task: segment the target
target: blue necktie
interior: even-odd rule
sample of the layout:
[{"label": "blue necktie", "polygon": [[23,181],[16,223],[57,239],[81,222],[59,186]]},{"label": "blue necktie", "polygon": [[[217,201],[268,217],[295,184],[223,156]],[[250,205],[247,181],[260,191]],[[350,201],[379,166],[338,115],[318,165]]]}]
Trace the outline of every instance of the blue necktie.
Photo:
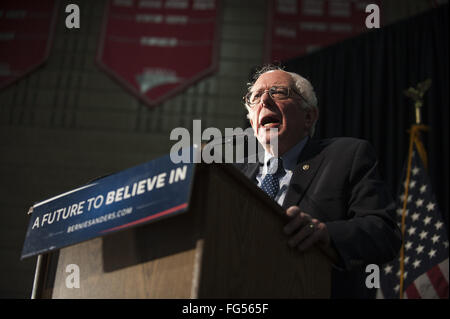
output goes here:
[{"label": "blue necktie", "polygon": [[268,167],[268,171],[263,180],[262,181],[260,188],[265,192],[273,199],[274,199],[279,190],[279,182],[278,173],[282,167],[282,164],[281,159],[277,158],[271,158],[269,161]]}]

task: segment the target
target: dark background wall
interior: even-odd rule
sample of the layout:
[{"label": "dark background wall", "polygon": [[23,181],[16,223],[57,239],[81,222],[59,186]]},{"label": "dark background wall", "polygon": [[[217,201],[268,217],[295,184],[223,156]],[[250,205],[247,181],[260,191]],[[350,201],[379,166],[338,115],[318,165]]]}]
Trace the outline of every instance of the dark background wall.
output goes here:
[{"label": "dark background wall", "polygon": [[[217,73],[204,79],[156,108],[150,109],[101,72],[94,63],[105,0],[61,1],[54,43],[48,61],[39,69],[0,92],[0,298],[30,298],[36,259],[32,257],[20,262],[20,254],[29,219],[25,213],[33,203],[76,187],[96,177],[133,166],[169,152],[172,143],[168,138],[172,128],[181,126],[190,129],[193,119],[201,119],[203,128],[213,126],[222,130],[226,127],[238,127],[243,125],[245,114],[240,100],[251,68],[262,63],[266,20],[266,1],[254,0],[224,0],[221,21],[219,69]],[[423,0],[384,1],[381,14],[385,25],[430,8],[430,2]],[[71,3],[79,4],[81,12],[81,29],[67,30],[64,25],[65,5]]]}]

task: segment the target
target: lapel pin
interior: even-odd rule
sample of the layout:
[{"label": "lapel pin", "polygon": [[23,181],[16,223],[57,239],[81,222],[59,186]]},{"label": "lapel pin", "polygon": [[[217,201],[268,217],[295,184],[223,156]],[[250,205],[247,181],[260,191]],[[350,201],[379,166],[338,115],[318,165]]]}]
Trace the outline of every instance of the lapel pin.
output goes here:
[{"label": "lapel pin", "polygon": [[310,168],[309,164],[306,164],[302,166],[302,169],[305,171],[309,169]]}]

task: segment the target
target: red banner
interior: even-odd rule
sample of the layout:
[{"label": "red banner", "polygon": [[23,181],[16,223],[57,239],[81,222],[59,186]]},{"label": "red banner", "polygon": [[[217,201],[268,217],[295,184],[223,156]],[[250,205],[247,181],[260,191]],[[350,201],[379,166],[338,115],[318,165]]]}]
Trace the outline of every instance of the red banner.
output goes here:
[{"label": "red banner", "polygon": [[365,12],[366,6],[371,3],[380,5],[380,1],[348,0],[270,0],[269,5],[269,30],[266,41],[266,51],[265,58],[266,62],[279,61],[285,60],[306,54],[314,51],[318,49],[359,34],[367,30],[365,23],[367,15],[371,14]]},{"label": "red banner", "polygon": [[47,59],[51,45],[56,18],[56,5],[54,0],[42,0],[38,1],[24,0],[2,0],[0,3],[0,89],[19,79],[33,70],[43,63]]},{"label": "red banner", "polygon": [[196,81],[214,71],[217,67],[218,45],[218,0],[110,0],[105,13],[101,44],[98,51],[98,62],[101,67],[147,104],[153,106],[184,89]]}]

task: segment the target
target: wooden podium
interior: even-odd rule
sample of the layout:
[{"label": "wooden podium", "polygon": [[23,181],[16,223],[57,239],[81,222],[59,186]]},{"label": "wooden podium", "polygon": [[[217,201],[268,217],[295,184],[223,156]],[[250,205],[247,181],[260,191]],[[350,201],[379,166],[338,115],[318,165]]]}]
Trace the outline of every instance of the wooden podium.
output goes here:
[{"label": "wooden podium", "polygon": [[[321,250],[314,248],[302,254],[287,245],[287,237],[281,232],[286,221],[283,217],[283,210],[231,165],[218,164],[208,165],[200,164],[195,169],[194,182],[188,212],[64,248],[58,251],[39,256],[33,289],[33,298],[330,298],[331,262]],[[78,264],[80,272],[80,288],[66,288],[66,280],[70,273],[66,272],[66,267],[71,264]]]}]

